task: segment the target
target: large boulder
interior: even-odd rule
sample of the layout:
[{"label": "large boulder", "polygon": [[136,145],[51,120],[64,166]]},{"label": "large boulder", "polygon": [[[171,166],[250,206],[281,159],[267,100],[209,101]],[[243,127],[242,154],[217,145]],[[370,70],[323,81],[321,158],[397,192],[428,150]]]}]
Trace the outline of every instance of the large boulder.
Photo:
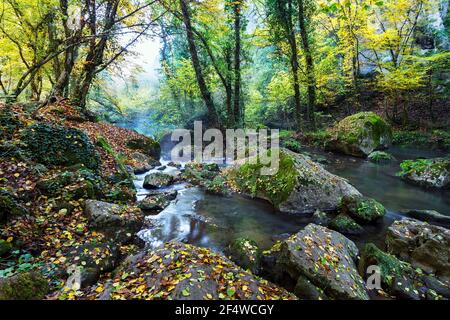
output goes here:
[{"label": "large boulder", "polygon": [[174,242],[165,244],[162,248],[152,251],[145,251],[127,260],[126,265],[120,268],[114,279],[115,287],[106,295],[102,294],[102,299],[158,299],[191,300],[236,299],[250,300],[295,299],[293,295],[271,283],[256,277],[249,272],[245,271],[223,256],[208,249]]},{"label": "large boulder", "polygon": [[134,238],[135,234],[140,230],[144,222],[144,216],[139,208],[119,205],[95,200],[86,200],[85,205],[85,213],[89,220],[89,226],[94,230],[104,233],[109,238],[113,239],[118,242],[126,242]]},{"label": "large boulder", "polygon": [[149,137],[143,136],[141,136],[137,138],[133,138],[126,141],[126,146],[131,149],[140,151],[146,155],[151,157],[155,159],[159,159],[161,154],[161,150],[160,146],[158,142]]},{"label": "large boulder", "polygon": [[[264,253],[265,255],[262,274],[267,274],[276,282],[288,287],[296,284],[295,294],[300,298],[317,299],[316,293],[323,292],[321,298],[363,300],[368,299],[365,284],[358,273],[356,265],[358,250],[354,243],[341,234],[318,225],[309,224],[305,229],[276,245],[269,251]],[[305,287],[309,289],[304,291],[297,290]],[[315,295],[310,296],[311,292]]]},{"label": "large boulder", "polygon": [[362,223],[371,223],[383,217],[384,217],[386,211],[383,205],[373,199],[361,196],[351,195],[353,196],[344,196],[341,201],[340,207],[342,213],[347,215]]},{"label": "large boulder", "polygon": [[327,144],[327,149],[358,157],[366,157],[374,151],[387,148],[390,146],[392,139],[392,132],[391,128],[383,119],[373,112],[361,112],[348,117],[340,121],[335,127],[330,130],[331,137]]},{"label": "large boulder", "polygon": [[26,144],[32,158],[38,162],[47,165],[57,165],[68,166],[78,164],[82,164],[91,169],[97,169],[100,163],[99,158],[94,146],[84,132],[77,129],[55,125],[42,123],[33,125],[25,129],[23,136],[23,140]]},{"label": "large boulder", "polygon": [[156,173],[151,173],[145,176],[144,180],[143,187],[147,189],[156,189],[169,186],[173,183],[174,177],[171,175],[159,172],[154,172]]},{"label": "large boulder", "polygon": [[0,300],[39,300],[43,299],[49,290],[49,286],[47,280],[37,273],[31,272],[27,272],[25,273],[20,273],[11,277],[7,278],[0,278]]},{"label": "large boulder", "polygon": [[419,186],[433,188],[446,188],[450,187],[450,158],[437,158],[435,159],[428,159],[408,160],[401,162],[401,168],[402,170],[398,175],[408,182]]},{"label": "large boulder", "polygon": [[274,175],[262,175],[261,172],[263,165],[250,163],[238,164],[227,171],[227,178],[229,183],[234,189],[252,196],[268,200],[282,212],[293,213],[313,213],[317,210],[326,211],[334,211],[338,209],[340,201],[343,196],[360,195],[358,191],[344,179],[328,172],[320,165],[312,161],[306,156],[301,154],[297,154],[285,149],[281,149],[280,152],[278,172]]},{"label": "large boulder", "polygon": [[426,272],[434,274],[445,279],[450,279],[450,230],[438,226],[434,226],[417,220],[409,219],[404,219],[395,222],[388,228],[386,236],[386,244],[389,253],[393,254],[403,260],[411,263],[413,267],[420,268]]}]

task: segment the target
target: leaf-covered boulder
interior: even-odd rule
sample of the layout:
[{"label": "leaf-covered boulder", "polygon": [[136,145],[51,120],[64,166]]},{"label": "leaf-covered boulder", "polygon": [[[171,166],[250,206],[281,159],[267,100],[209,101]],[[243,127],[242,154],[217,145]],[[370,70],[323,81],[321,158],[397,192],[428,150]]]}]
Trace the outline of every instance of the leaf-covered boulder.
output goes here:
[{"label": "leaf-covered boulder", "polygon": [[238,238],[231,243],[228,248],[227,251],[230,257],[230,259],[238,265],[246,270],[250,270],[252,273],[257,274],[259,273],[261,261],[261,251],[258,246],[256,242],[250,239],[244,238]]},{"label": "leaf-covered boulder", "polygon": [[25,215],[29,213],[18,201],[17,197],[8,191],[4,189],[0,188],[0,223],[4,223],[7,219],[11,217]]},{"label": "leaf-covered boulder", "polygon": [[293,213],[313,213],[317,210],[326,211],[333,211],[337,209],[342,197],[348,195],[361,195],[358,191],[344,179],[328,172],[320,165],[312,161],[306,156],[301,154],[297,154],[285,149],[281,149],[279,156],[279,164],[277,172],[273,175],[263,175],[260,170],[265,166],[260,163],[258,158],[257,163],[253,163],[247,162],[243,164],[237,164],[228,170],[226,174],[230,186],[240,192],[256,197],[268,200],[282,212]]},{"label": "leaf-covered boulder", "polygon": [[340,206],[341,212],[361,222],[366,223],[371,223],[383,217],[384,217],[386,211],[383,205],[373,199],[367,197],[359,196],[344,196],[341,201]]},{"label": "leaf-covered boulder", "polygon": [[23,140],[27,145],[31,157],[38,162],[46,165],[69,166],[78,164],[82,164],[90,169],[98,169],[100,161],[94,146],[84,132],[77,129],[62,126],[43,123],[28,126],[24,131],[23,136]]},{"label": "leaf-covered boulder", "polygon": [[127,264],[117,272],[113,281],[115,285],[106,296],[102,294],[102,299],[159,299],[192,300],[236,299],[249,300],[296,299],[293,295],[281,288],[265,280],[256,277],[249,272],[245,271],[224,256],[208,249],[180,243],[171,242],[156,250],[142,252],[132,258],[127,260]]},{"label": "leaf-covered boulder", "polygon": [[398,257],[402,260],[411,263],[413,267],[422,269],[426,272],[450,280],[450,230],[437,226],[427,224],[427,223],[411,219],[404,219],[395,222],[388,228],[386,236],[386,243],[388,252]]},{"label": "leaf-covered boulder", "polygon": [[331,137],[327,144],[327,149],[358,157],[366,157],[374,151],[387,148],[390,146],[392,139],[392,131],[390,125],[378,115],[372,112],[361,112],[348,117],[342,120],[330,131]]},{"label": "leaf-covered boulder", "polygon": [[93,200],[86,200],[85,205],[85,209],[84,211],[89,221],[89,225],[91,229],[104,233],[108,238],[113,239],[120,243],[130,241],[141,228],[144,221],[144,216],[140,209],[136,207],[132,207]]},{"label": "leaf-covered boulder", "polygon": [[159,159],[161,154],[161,151],[160,144],[156,141],[149,137],[143,136],[138,137],[140,138],[133,138],[126,141],[126,146],[131,149],[134,150],[140,151],[146,155],[151,157],[154,159]]},{"label": "leaf-covered boulder", "polygon": [[[310,288],[306,292],[298,291],[293,292],[299,297],[313,300],[317,296],[307,296],[308,292],[323,292],[323,298],[339,299],[364,300],[368,299],[365,284],[358,273],[356,265],[358,250],[354,243],[341,234],[321,226],[310,224],[306,228],[286,240],[276,244],[272,249],[264,253],[262,274],[266,274],[277,283],[288,287],[298,283],[300,277],[302,284],[310,282]],[[316,290],[311,290],[313,285]]]},{"label": "leaf-covered boulder", "polygon": [[450,157],[445,158],[428,159],[408,160],[401,162],[401,171],[398,175],[405,180],[410,183],[424,187],[435,188],[450,188]]},{"label": "leaf-covered boulder", "polygon": [[145,176],[144,180],[143,187],[147,189],[156,189],[164,187],[166,187],[172,184],[175,178],[171,175],[159,172],[155,172],[149,174]]},{"label": "leaf-covered boulder", "polygon": [[49,286],[47,280],[37,273],[31,272],[27,272],[25,273],[20,273],[11,277],[7,278],[0,278],[0,300],[40,300],[45,297],[49,290]]}]

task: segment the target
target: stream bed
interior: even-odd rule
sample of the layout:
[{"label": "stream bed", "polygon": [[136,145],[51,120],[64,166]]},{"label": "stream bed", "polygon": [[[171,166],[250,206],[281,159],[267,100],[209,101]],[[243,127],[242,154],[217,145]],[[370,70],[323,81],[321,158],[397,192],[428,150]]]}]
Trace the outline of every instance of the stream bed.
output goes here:
[{"label": "stream bed", "polygon": [[[285,238],[297,232],[313,220],[311,215],[291,215],[278,212],[267,202],[238,195],[234,195],[226,197],[208,194],[196,187],[189,188],[181,182],[166,189],[178,189],[178,196],[168,207],[157,215],[147,217],[152,227],[142,230],[138,235],[151,247],[157,247],[168,241],[174,240],[210,248],[221,253],[230,242],[239,237],[249,238],[257,242],[261,248],[268,249],[276,240]],[[387,227],[397,220],[402,218],[401,209],[422,209],[435,210],[450,216],[450,191],[438,191],[426,190],[406,183],[396,176],[401,161],[407,159],[435,157],[446,155],[436,151],[426,151],[413,148],[394,148],[388,151],[397,159],[387,164],[374,164],[366,160],[311,150],[306,151],[326,159],[325,169],[347,179],[363,194],[380,202],[386,207],[387,213],[383,220],[372,226],[364,226],[366,233],[362,236],[349,237],[360,247],[367,242],[374,242],[382,248]],[[141,187],[146,173],[137,176],[135,183],[138,190],[138,200],[143,199],[147,191]],[[177,169],[168,166],[163,172],[177,175]],[[163,153],[162,165],[168,164]]]}]

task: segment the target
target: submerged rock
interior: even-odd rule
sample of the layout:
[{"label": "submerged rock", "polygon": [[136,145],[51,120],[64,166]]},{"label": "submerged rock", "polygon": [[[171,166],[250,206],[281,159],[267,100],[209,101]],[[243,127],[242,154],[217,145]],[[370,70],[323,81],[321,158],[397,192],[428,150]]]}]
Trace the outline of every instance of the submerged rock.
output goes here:
[{"label": "submerged rock", "polygon": [[433,224],[435,224],[448,228],[450,228],[450,217],[433,210],[417,210],[408,209],[404,210],[401,210],[402,213],[410,217],[415,219]]},{"label": "submerged rock", "polygon": [[7,278],[0,278],[0,300],[39,300],[43,299],[49,290],[49,286],[47,280],[37,273],[31,272],[27,272],[25,273],[20,273],[11,277]]},{"label": "submerged rock", "polygon": [[[263,274],[267,274],[276,282],[288,287],[299,283],[310,283],[309,288],[307,292],[299,292],[295,291],[296,296],[311,299],[317,298],[316,293],[321,291],[327,297],[333,299],[368,299],[364,283],[357,271],[355,262],[359,251],[354,243],[341,234],[320,226],[310,224],[306,228],[290,238],[275,245],[272,249],[265,253]],[[306,293],[310,292],[314,294],[310,296]]]},{"label": "submerged rock", "polygon": [[328,172],[320,165],[312,161],[306,156],[283,149],[280,152],[279,167],[276,175],[262,175],[261,172],[263,165],[247,163],[236,165],[227,172],[227,178],[231,186],[240,191],[252,196],[268,200],[280,210],[289,213],[312,213],[317,210],[326,211],[335,211],[339,206],[340,201],[343,196],[360,195],[358,191],[344,179]]},{"label": "submerged rock", "polygon": [[376,221],[384,216],[386,211],[383,205],[373,199],[367,197],[359,196],[344,196],[342,199],[340,204],[341,212],[350,216],[358,221],[365,223],[371,223]]},{"label": "submerged rock", "polygon": [[155,189],[159,188],[166,187],[172,184],[174,179],[172,175],[167,174],[159,172],[154,172],[156,173],[151,173],[146,176],[144,180],[143,187],[147,189]]},{"label": "submerged rock", "polygon": [[102,299],[160,299],[193,300],[238,299],[247,300],[296,299],[293,295],[271,283],[256,277],[249,272],[245,271],[223,256],[208,249],[173,242],[165,244],[163,248],[152,251],[145,251],[127,260],[126,266],[121,267],[114,280],[120,290],[111,290],[107,296],[103,294]]},{"label": "submerged rock", "polygon": [[427,223],[411,219],[405,219],[395,222],[388,228],[386,236],[386,244],[389,253],[393,254],[403,260],[411,263],[413,267],[422,269],[426,272],[448,280],[450,279],[450,230],[440,227],[427,224]]},{"label": "submerged rock", "polygon": [[408,182],[424,187],[437,188],[448,188],[450,185],[450,158],[438,158],[434,159],[406,160],[401,163],[401,168],[402,170],[398,175]]},{"label": "submerged rock", "polygon": [[126,242],[132,239],[137,232],[141,229],[144,221],[144,216],[139,208],[130,207],[93,200],[86,200],[85,205],[85,213],[89,220],[89,227],[103,233],[109,238],[114,239],[119,242]]},{"label": "submerged rock", "polygon": [[375,151],[371,153],[370,153],[368,157],[369,160],[374,163],[385,163],[390,161],[394,159],[392,155],[388,153],[381,151]]},{"label": "submerged rock", "polygon": [[77,129],[55,125],[41,123],[32,125],[25,129],[23,136],[23,141],[27,144],[27,148],[30,152],[30,156],[37,161],[45,165],[58,165],[67,166],[79,164],[83,164],[90,169],[98,169],[100,161],[99,156],[95,150],[95,147],[84,132]]},{"label": "submerged rock", "polygon": [[348,117],[340,121],[335,127],[331,129],[331,138],[327,143],[327,149],[358,157],[366,157],[374,151],[387,148],[390,146],[392,139],[392,131],[390,126],[383,119],[373,112],[361,112]]}]

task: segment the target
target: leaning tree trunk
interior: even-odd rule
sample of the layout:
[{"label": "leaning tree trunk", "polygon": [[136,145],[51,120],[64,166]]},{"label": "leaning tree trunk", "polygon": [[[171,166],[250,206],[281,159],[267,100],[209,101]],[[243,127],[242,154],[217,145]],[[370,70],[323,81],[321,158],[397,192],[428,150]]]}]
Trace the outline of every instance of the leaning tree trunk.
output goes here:
[{"label": "leaning tree trunk", "polygon": [[218,117],[211,94],[206,84],[205,78],[204,78],[198,55],[197,48],[194,40],[194,36],[190,14],[188,4],[188,0],[180,0],[180,4],[182,12],[184,25],[185,25],[189,49],[193,66],[195,72],[198,85],[203,99],[208,111],[208,115],[209,125],[213,127],[219,125]]}]

